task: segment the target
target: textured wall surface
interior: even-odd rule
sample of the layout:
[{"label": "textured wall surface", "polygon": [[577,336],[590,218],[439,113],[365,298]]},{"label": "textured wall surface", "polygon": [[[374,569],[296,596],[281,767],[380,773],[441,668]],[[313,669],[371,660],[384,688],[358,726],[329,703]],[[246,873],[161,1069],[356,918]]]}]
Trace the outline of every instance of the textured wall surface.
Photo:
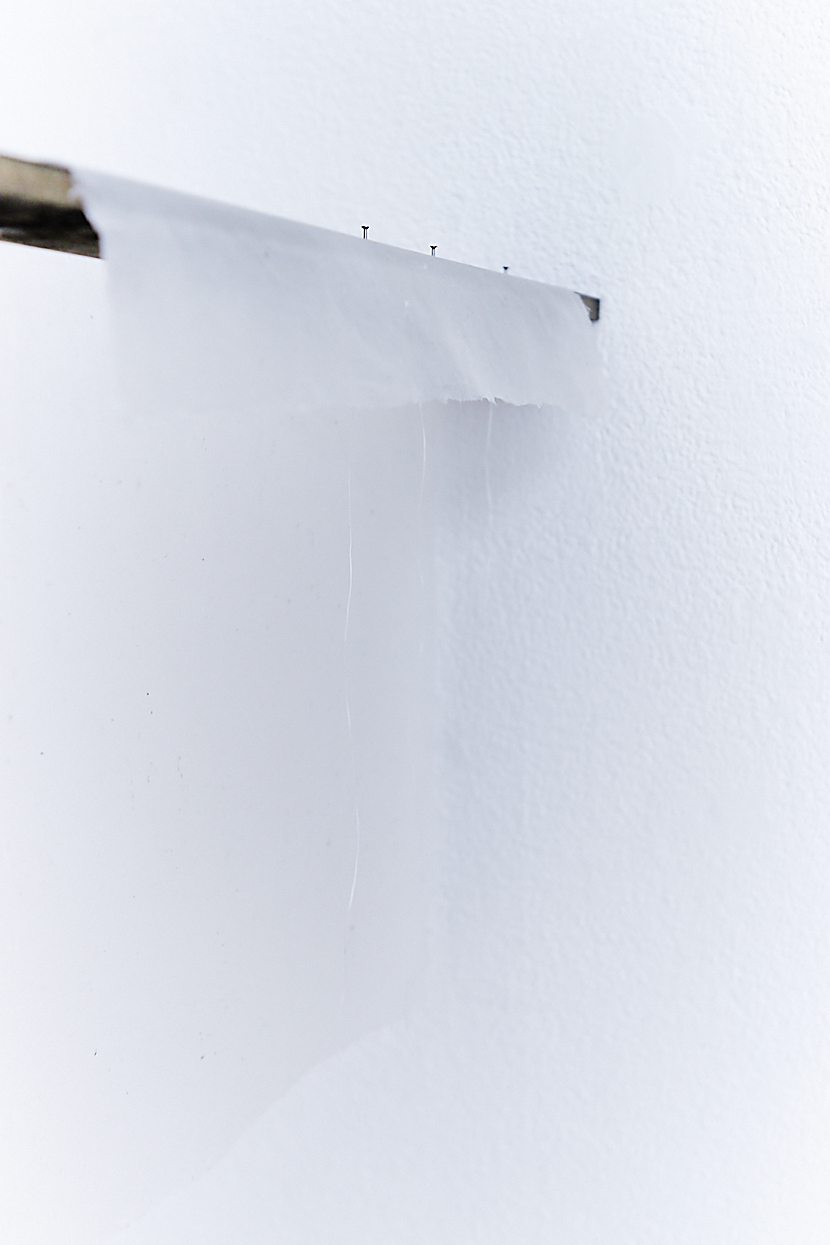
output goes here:
[{"label": "textured wall surface", "polygon": [[433,971],[409,1023],[378,1032],[307,1075],[218,1166],[124,1237],[134,1242],[506,1242],[825,1242],[829,1231],[830,945],[828,542],[830,538],[827,332],[828,22],[819,4],[515,3],[149,3],[60,5],[35,0],[5,17],[0,150],[100,168],[355,233],[367,222],[373,238],[600,294],[608,406],[585,421],[458,423],[471,462],[443,548],[445,624],[441,634],[445,731],[438,787],[446,834],[447,902]]}]

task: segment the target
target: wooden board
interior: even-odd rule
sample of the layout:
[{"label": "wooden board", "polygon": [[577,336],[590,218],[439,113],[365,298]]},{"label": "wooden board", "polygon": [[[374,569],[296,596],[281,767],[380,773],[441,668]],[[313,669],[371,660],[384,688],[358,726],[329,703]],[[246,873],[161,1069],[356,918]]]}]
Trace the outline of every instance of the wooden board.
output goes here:
[{"label": "wooden board", "polygon": [[100,239],[84,212],[83,202],[74,190],[70,171],[66,168],[0,156],[0,239],[32,246],[69,252],[92,257],[100,257]]}]

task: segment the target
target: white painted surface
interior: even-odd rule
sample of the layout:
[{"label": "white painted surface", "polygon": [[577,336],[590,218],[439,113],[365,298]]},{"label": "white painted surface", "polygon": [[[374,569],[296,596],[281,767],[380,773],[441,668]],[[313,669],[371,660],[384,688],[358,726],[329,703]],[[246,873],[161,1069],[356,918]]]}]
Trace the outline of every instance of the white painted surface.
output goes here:
[{"label": "white painted surface", "polygon": [[426,5],[256,4],[60,6],[35,1],[5,18],[0,149],[56,157],[355,233],[368,222],[374,238],[585,290],[604,297],[600,335],[611,402],[607,414],[539,429],[492,425],[488,508],[481,424],[472,427],[457,540],[445,546],[443,656],[446,734],[439,790],[447,836],[445,949],[408,1024],[371,1036],[300,1082],[209,1176],[126,1237],[132,1241],[351,1241],[825,1242],[828,1230],[828,689],[828,478],[826,13],[816,4],[523,3]]}]

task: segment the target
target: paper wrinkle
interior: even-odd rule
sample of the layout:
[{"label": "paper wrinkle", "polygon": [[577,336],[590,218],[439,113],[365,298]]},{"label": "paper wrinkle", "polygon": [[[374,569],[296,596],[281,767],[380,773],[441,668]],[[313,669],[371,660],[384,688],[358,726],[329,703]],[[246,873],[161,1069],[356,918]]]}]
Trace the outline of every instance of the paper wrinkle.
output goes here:
[{"label": "paper wrinkle", "polygon": [[[344,638],[344,671],[346,710],[355,805],[355,854],[352,881],[346,915],[351,914],[357,883],[361,843],[360,822],[355,755],[348,682],[348,639],[350,615],[354,580],[353,567],[352,477],[351,464],[351,431],[350,429],[348,453],[348,484],[349,580],[345,615]],[[348,938],[348,929],[344,933],[344,954]]]},{"label": "paper wrinkle", "polygon": [[395,407],[434,400],[498,400],[515,405],[549,405],[584,415],[598,402],[595,334],[580,298],[571,291],[419,254],[314,227],[88,171],[76,171],[75,180],[109,263],[117,310],[131,344],[126,366],[128,397],[168,406],[173,399],[181,409],[232,409],[260,402],[295,410],[335,403],[351,408]]}]

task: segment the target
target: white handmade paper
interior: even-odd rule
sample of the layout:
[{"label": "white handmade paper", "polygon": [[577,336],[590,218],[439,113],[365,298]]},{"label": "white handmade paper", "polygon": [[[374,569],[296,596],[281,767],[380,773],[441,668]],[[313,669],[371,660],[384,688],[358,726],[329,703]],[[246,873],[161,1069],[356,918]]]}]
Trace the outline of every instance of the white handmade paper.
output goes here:
[{"label": "white handmade paper", "polygon": [[451,550],[451,574],[486,586],[490,567],[473,545],[453,544],[473,505],[475,527],[492,537],[500,463],[517,447],[510,489],[534,477],[525,450],[560,410],[584,419],[597,395],[592,327],[576,294],[84,173],[78,182],[103,240],[110,328],[90,366],[102,380],[31,405],[26,421],[5,411],[6,505],[13,518],[3,532],[3,660],[9,724],[4,760],[9,926],[18,949],[2,987],[18,1019],[8,1088],[5,1217],[29,1241],[95,1241],[133,1221],[209,1167],[304,1071],[382,1025],[401,1020],[446,959],[446,847],[434,786],[444,749],[436,663],[436,549]]}]

